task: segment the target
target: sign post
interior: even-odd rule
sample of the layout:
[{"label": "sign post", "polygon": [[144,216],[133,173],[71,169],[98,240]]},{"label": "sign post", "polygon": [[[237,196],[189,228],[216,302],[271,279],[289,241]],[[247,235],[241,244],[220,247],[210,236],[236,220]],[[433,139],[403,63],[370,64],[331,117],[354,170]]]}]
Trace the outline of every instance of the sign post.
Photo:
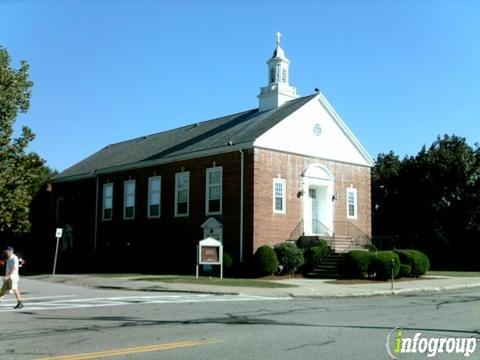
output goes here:
[{"label": "sign post", "polygon": [[209,237],[200,241],[197,247],[197,255],[196,274],[196,278],[200,277],[199,276],[199,265],[220,265],[220,278],[223,279],[223,246],[221,242],[211,237]]},{"label": "sign post", "polygon": [[53,271],[52,276],[55,276],[57,259],[58,255],[59,241],[63,234],[63,228],[57,228],[56,231],[56,245],[55,256],[54,260]]}]

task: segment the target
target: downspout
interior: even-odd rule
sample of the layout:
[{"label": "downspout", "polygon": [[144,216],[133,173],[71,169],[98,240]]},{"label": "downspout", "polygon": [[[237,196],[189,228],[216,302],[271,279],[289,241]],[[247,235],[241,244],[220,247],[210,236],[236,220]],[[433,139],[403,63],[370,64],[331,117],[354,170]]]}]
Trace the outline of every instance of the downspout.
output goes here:
[{"label": "downspout", "polygon": [[239,234],[240,240],[239,257],[241,264],[243,261],[243,242],[244,220],[243,221],[244,213],[244,161],[244,153],[242,149],[239,150],[241,158],[240,171],[240,229]]},{"label": "downspout", "polygon": [[94,232],[94,252],[96,252],[97,248],[97,241],[98,223],[98,214],[99,198],[98,200],[99,192],[99,179],[97,174],[96,176],[96,190],[95,209],[95,213]]}]

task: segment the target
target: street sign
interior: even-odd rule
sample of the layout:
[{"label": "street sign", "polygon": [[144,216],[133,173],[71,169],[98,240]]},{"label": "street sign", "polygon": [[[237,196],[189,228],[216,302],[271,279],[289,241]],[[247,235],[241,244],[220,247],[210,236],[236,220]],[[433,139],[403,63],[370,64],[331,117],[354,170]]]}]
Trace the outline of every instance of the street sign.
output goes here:
[{"label": "street sign", "polygon": [[63,234],[63,228],[57,228],[56,231],[56,247],[54,261],[52,276],[55,276],[57,259],[58,255],[59,241]]}]

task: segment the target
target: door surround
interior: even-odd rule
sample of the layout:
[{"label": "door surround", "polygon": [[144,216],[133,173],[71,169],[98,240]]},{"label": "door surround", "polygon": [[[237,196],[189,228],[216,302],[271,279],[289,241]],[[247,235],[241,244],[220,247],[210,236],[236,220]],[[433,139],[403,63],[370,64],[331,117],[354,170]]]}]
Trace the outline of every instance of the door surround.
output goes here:
[{"label": "door surround", "polygon": [[[309,165],[303,172],[302,177],[303,209],[303,218],[304,234],[308,236],[320,235],[333,236],[333,213],[334,179],[333,175],[327,167],[317,163]],[[317,215],[313,214],[310,188],[315,189],[314,194],[320,194],[324,195],[320,199],[316,201],[317,207]],[[313,224],[315,216],[320,223],[324,225],[327,229],[322,228],[319,234],[319,230],[314,228]]]}]

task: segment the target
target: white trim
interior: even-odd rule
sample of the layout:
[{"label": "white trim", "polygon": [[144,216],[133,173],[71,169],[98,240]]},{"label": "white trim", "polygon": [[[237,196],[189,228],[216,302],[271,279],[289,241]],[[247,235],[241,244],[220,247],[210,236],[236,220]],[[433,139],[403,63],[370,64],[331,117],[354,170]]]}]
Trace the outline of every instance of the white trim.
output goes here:
[{"label": "white trim", "polygon": [[122,171],[134,169],[141,169],[157,165],[177,162],[183,160],[190,160],[209,156],[213,156],[236,152],[237,151],[253,148],[253,144],[252,140],[247,142],[244,142],[226,146],[221,146],[217,148],[211,149],[188,152],[184,154],[169,156],[164,158],[152,160],[137,162],[109,167],[100,169],[96,169],[90,172],[67,176],[58,176],[52,179],[52,183],[58,183],[74,181],[91,178],[97,175],[110,174]]},{"label": "white trim", "polygon": [[[105,183],[103,184],[102,197],[102,221],[111,221],[113,218],[113,208],[114,188],[114,184],[112,183]],[[111,187],[112,191],[111,192],[111,196],[108,197],[111,199],[111,207],[106,209],[105,204],[105,200],[107,199],[106,194],[106,189],[107,187]],[[109,218],[105,217],[105,210],[107,209],[111,209],[111,214]]]},{"label": "white trim", "polygon": [[[151,219],[156,218],[160,218],[161,216],[161,196],[162,184],[162,180],[161,176],[152,176],[148,178],[148,183],[147,214],[147,218]],[[159,200],[158,204],[152,204],[151,200],[153,195],[157,192],[152,192],[152,183],[158,180],[159,182],[159,191],[158,189]],[[158,205],[159,207],[158,215],[151,215],[151,206],[153,205]]]},{"label": "white trim", "polygon": [[[175,174],[175,194],[174,209],[174,213],[175,217],[188,217],[189,215],[189,207],[190,199],[189,195],[190,191],[190,172],[188,171],[182,171],[184,172],[179,172]],[[187,210],[185,214],[179,214],[177,210],[178,210],[178,191],[180,190],[187,190]],[[187,175],[187,185],[186,189],[179,189],[178,184],[179,186],[178,180],[181,175]]]},{"label": "white trim", "polygon": [[[273,205],[273,213],[278,214],[286,214],[286,180],[281,178],[274,178],[273,181],[272,189]],[[282,210],[277,210],[276,207],[276,198],[279,196],[276,196],[276,187],[277,183],[281,185],[282,193]]]},{"label": "white trim", "polygon": [[[305,235],[326,235],[330,236],[333,234],[334,206],[332,199],[334,192],[335,181],[332,172],[326,166],[316,163],[312,163],[302,173],[303,209],[304,231]],[[317,195],[324,195],[323,202],[319,202],[317,206],[322,206],[324,211],[323,214],[322,219],[318,219],[324,226],[328,228],[328,234],[318,234],[313,227],[314,214],[312,212],[312,201],[310,198],[310,188],[315,188],[317,192]]]},{"label": "white trim", "polygon": [[[206,215],[218,215],[222,214],[223,206],[223,167],[221,166],[216,166],[218,167],[207,168],[206,170],[205,191],[205,209]],[[220,204],[219,211],[209,211],[209,204],[210,188],[213,186],[217,186],[219,185],[220,187]],[[220,174],[220,184],[213,184],[213,185],[209,183],[209,175],[213,172],[219,172]]]},{"label": "white trim", "polygon": [[[124,188],[123,209],[123,219],[126,220],[131,220],[135,218],[136,202],[136,180],[125,180],[123,184]],[[127,216],[126,212],[127,206],[127,199],[129,196],[133,196],[133,211],[132,216]],[[133,193],[128,193],[128,186],[129,184],[133,184]]]},{"label": "white trim", "polygon": [[356,137],[333,107],[328,101],[322,93],[319,93],[316,97],[320,103],[330,115],[338,125],[350,141],[356,148],[360,153],[367,163],[372,167],[373,167],[375,163],[373,159],[365,148]]},{"label": "white trim", "polygon": [[[358,215],[358,208],[357,193],[357,189],[352,187],[348,187],[346,191],[346,204],[347,218],[350,219],[357,219]],[[351,205],[349,202],[349,193],[353,193],[354,198],[353,199],[354,213],[353,217],[351,214],[350,216],[349,205]]]}]

